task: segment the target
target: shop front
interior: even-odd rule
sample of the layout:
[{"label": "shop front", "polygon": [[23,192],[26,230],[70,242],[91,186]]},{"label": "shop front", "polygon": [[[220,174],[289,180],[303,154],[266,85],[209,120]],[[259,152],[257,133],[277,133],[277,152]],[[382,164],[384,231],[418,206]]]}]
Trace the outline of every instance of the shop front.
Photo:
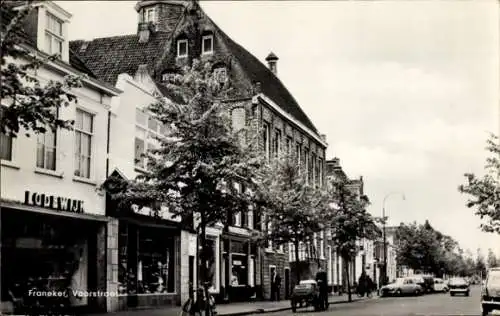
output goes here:
[{"label": "shop front", "polygon": [[224,300],[232,302],[239,301],[248,301],[256,297],[256,291],[255,287],[256,281],[255,267],[256,267],[257,250],[256,246],[249,241],[249,238],[245,238],[228,235],[223,236],[222,259],[223,263],[222,268],[222,289],[221,294],[223,294]]},{"label": "shop front", "polygon": [[169,223],[152,223],[145,218],[141,220],[120,218],[118,226],[118,277],[119,311],[131,308],[180,304],[179,288],[180,268],[179,244],[180,238],[180,229]]},{"label": "shop front", "polygon": [[2,310],[13,311],[15,307],[32,308],[36,306],[41,311],[50,310],[57,306],[67,312],[106,312],[106,248],[107,218],[103,216],[85,214],[83,201],[62,197],[25,191],[26,200],[21,203],[2,200],[0,219],[1,241],[0,255],[1,259],[1,292]]}]

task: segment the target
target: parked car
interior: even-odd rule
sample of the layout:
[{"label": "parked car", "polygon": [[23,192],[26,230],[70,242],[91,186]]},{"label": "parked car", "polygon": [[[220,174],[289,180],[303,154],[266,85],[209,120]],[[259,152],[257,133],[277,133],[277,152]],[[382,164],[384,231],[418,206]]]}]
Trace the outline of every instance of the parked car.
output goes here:
[{"label": "parked car", "polygon": [[432,276],[424,275],[415,275],[414,277],[416,282],[422,287],[424,293],[432,293],[434,290],[434,279]]},{"label": "parked car", "polygon": [[434,281],[434,292],[446,292],[449,290],[448,287],[447,283],[442,279],[440,278],[435,278]]},{"label": "parked car", "polygon": [[294,287],[290,300],[291,302],[291,307],[293,312],[296,312],[297,307],[306,307],[313,306],[315,311],[319,311],[321,306],[320,298],[320,294],[318,285],[316,281],[311,279],[312,280],[303,280],[299,282],[299,284]]},{"label": "parked car", "polygon": [[394,282],[385,286],[380,289],[380,296],[384,297],[385,296],[392,296],[413,295],[419,295],[423,293],[422,287],[418,284],[416,282],[415,278],[411,277],[406,277],[404,278],[399,278]]},{"label": "parked car", "polygon": [[450,279],[448,284],[450,296],[454,296],[457,294],[464,294],[465,296],[469,296],[470,294],[470,290],[468,282],[463,278],[453,278],[451,279]]},{"label": "parked car", "polygon": [[481,299],[482,313],[483,316],[488,315],[492,311],[496,310],[500,310],[500,268],[490,268],[487,272],[487,274],[484,286],[482,289],[482,295]]}]

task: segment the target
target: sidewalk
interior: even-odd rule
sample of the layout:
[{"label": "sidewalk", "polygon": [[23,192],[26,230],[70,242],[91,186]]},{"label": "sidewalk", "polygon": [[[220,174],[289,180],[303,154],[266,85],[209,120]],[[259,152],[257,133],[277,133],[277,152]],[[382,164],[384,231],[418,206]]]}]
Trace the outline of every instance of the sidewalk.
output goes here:
[{"label": "sidewalk", "polygon": [[[218,315],[223,316],[236,316],[256,314],[269,313],[288,310],[291,310],[290,300],[283,300],[278,302],[270,301],[245,302],[241,303],[219,304],[217,306]],[[103,316],[107,315],[120,316],[179,316],[181,311],[181,307],[166,307],[168,308],[146,309],[131,310],[97,315],[88,315],[91,316]],[[341,296],[329,296],[329,304],[334,304],[347,303],[347,295],[343,295]],[[370,299],[368,298],[359,298],[355,293],[352,297],[352,303],[363,300]],[[378,296],[374,295],[372,299],[376,298]]]}]

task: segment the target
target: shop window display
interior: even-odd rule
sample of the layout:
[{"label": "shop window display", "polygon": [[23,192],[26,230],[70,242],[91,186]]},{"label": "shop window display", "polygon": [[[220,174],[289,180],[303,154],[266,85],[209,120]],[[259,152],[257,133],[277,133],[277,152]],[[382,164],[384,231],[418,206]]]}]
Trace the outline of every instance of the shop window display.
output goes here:
[{"label": "shop window display", "polygon": [[[39,306],[46,304],[50,307],[54,304],[68,306],[83,305],[87,304],[87,298],[74,297],[71,290],[80,291],[87,291],[88,253],[87,249],[88,241],[86,236],[75,236],[75,230],[81,223],[54,218],[29,215],[15,216],[2,216],[2,300],[24,299],[27,305],[33,304]],[[34,298],[26,297],[28,290],[33,288],[39,291],[55,291],[69,293],[61,301],[56,303],[54,298]]]},{"label": "shop window display", "polygon": [[174,237],[169,237],[169,231],[162,229],[157,229],[149,227],[141,227],[130,225],[120,223],[119,252],[119,292],[122,294],[134,294],[175,293],[175,248]]}]

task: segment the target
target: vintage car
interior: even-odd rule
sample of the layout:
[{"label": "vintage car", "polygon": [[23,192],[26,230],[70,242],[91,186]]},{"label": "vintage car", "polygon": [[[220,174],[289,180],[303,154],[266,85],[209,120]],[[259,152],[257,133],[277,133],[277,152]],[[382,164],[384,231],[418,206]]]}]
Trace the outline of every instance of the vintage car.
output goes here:
[{"label": "vintage car", "polygon": [[462,294],[466,296],[469,296],[470,292],[470,287],[468,282],[463,278],[456,277],[458,278],[453,278],[449,280],[448,284],[450,296],[454,296],[457,294]]},{"label": "vintage car", "polygon": [[481,303],[482,311],[483,316],[487,315],[491,312],[500,310],[500,266],[495,268],[490,268],[487,272],[487,276],[482,289]]},{"label": "vintage car", "polygon": [[297,307],[306,307],[313,306],[315,311],[319,311],[321,308],[319,287],[315,280],[302,280],[294,288],[290,299],[291,303],[292,311],[296,312]]},{"label": "vintage car", "polygon": [[385,296],[392,296],[415,295],[419,295],[423,293],[424,289],[416,282],[415,278],[411,277],[407,277],[403,278],[398,278],[395,282],[382,287],[380,290],[380,296],[384,297]]}]

